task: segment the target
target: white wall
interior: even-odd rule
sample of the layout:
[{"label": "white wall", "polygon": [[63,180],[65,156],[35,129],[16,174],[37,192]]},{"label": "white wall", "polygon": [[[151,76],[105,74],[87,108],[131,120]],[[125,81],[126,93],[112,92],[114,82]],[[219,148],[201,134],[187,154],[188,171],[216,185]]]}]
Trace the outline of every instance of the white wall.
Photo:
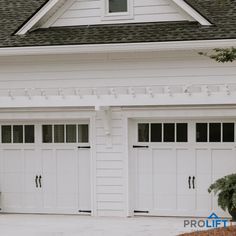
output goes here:
[{"label": "white wall", "polygon": [[84,25],[103,24],[126,23],[149,22],[177,21],[194,20],[188,16],[178,7],[170,0],[133,0],[133,6],[131,10],[133,16],[129,19],[120,19],[110,20],[105,18],[104,15],[105,0],[76,0],[72,6],[62,11],[59,16],[57,12],[57,19],[54,19],[55,15],[51,17],[55,20],[51,22],[51,26],[61,26]]},{"label": "white wall", "polygon": [[170,84],[217,83],[235,82],[236,68],[236,63],[229,63],[221,64],[200,55],[196,52],[144,53],[132,53],[128,54],[123,53],[109,54],[86,54],[66,56],[67,55],[61,55],[42,57],[44,56],[32,57],[28,56],[11,58],[0,58],[0,90],[3,88],[41,88],[54,87],[58,88],[69,87],[78,87],[127,86],[143,86],[158,85],[162,84],[166,85]]},{"label": "white wall", "polygon": [[[236,63],[219,64],[205,57],[200,56],[195,52],[172,52],[170,53],[125,53],[92,55],[92,54],[60,56],[18,57],[0,58],[0,89],[19,88],[77,87],[122,86],[137,86],[139,85],[150,86],[154,85],[208,83],[235,83],[236,73]],[[125,138],[123,126],[123,115],[121,110],[118,108],[113,111],[112,118],[112,135],[110,139],[105,135],[102,122],[101,117],[97,115],[95,127],[95,136],[93,137],[96,144],[95,148],[96,168],[96,179],[95,198],[97,210],[97,214],[101,216],[107,215],[124,216],[126,213],[126,203],[125,156]]]}]

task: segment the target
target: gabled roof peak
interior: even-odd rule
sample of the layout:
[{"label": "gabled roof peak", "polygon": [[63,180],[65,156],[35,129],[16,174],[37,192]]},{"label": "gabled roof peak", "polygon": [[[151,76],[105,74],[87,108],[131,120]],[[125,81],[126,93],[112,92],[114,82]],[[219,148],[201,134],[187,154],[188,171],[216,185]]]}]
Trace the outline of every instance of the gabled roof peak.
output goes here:
[{"label": "gabled roof peak", "polygon": [[[69,8],[75,1],[76,0],[49,0],[27,21],[16,33],[16,35],[23,35],[30,31],[35,30],[33,29],[41,28],[50,19],[52,15],[56,16],[59,15],[59,12]],[[211,25],[211,23],[195,9],[183,0],[171,0],[177,7],[181,9],[182,12],[195,21],[202,25],[206,25],[207,26]],[[51,25],[47,23],[46,25],[49,27]]]}]

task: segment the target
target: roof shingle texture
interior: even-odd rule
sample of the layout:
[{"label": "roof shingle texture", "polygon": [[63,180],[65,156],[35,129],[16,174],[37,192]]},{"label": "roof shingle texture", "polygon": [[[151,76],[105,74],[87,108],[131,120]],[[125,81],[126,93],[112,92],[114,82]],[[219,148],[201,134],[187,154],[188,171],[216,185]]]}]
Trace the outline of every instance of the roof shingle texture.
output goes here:
[{"label": "roof shingle texture", "polygon": [[90,44],[134,43],[143,42],[185,41],[186,40],[202,40],[225,39],[236,39],[236,0],[185,0],[212,23],[212,26],[203,26],[196,22],[168,22],[156,23],[152,22],[148,23],[101,25],[80,26],[72,27],[58,27],[43,29],[38,29],[21,36],[14,34],[47,0],[0,0],[0,47],[12,47],[35,46],[69,45]]}]

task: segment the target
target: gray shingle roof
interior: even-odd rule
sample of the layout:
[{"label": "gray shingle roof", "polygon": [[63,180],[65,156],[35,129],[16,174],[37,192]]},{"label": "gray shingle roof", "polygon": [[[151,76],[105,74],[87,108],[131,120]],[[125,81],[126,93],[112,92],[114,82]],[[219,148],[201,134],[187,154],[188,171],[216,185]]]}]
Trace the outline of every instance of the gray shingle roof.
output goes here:
[{"label": "gray shingle roof", "polygon": [[212,22],[213,26],[202,26],[196,22],[180,22],[152,23],[126,24],[79,26],[73,27],[59,27],[44,29],[39,29],[22,36],[13,34],[46,2],[46,0],[0,0],[0,47],[42,46],[57,45],[87,44],[122,43],[151,42],[194,40],[231,39],[236,39],[236,0],[185,0],[204,16]]}]

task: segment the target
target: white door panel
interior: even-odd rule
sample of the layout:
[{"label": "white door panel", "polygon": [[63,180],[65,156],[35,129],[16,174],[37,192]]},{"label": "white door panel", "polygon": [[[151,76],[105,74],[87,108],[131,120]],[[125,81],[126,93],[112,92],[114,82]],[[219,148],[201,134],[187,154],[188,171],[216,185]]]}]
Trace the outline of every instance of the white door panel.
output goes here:
[{"label": "white door panel", "polygon": [[4,149],[2,153],[3,153],[3,174],[1,194],[1,200],[2,208],[7,209],[8,212],[14,212],[19,210],[22,209],[24,202],[24,158],[22,154],[22,151],[18,149],[12,150],[8,149]]},{"label": "white door panel", "polygon": [[38,158],[38,153],[36,149],[24,149],[23,154],[24,152],[24,192],[24,207],[26,212],[40,212],[40,210],[42,206],[42,198],[41,191],[37,177],[39,178],[41,170],[41,160],[42,159]]},{"label": "white door panel", "polygon": [[154,207],[155,211],[158,210],[162,211],[165,210],[169,210],[176,209],[176,161],[175,150],[171,149],[153,149],[153,183]]},{"label": "white door panel", "polygon": [[42,177],[43,175],[42,184],[43,188],[42,189],[43,204],[43,208],[45,212],[53,212],[56,207],[57,203],[56,202],[56,181],[57,183],[56,174],[56,158],[54,154],[54,150],[49,148],[47,149],[42,148],[40,151],[41,156],[42,160]]},{"label": "white door panel", "polygon": [[235,153],[234,149],[212,149],[212,153],[213,173],[213,180],[223,177],[226,175],[235,173],[236,160]]},{"label": "white door panel", "polygon": [[90,163],[91,165],[90,155],[90,151],[88,150],[79,150],[78,157],[79,155],[78,164],[78,197],[79,201],[78,206],[79,206],[79,210],[90,210],[91,208],[91,200],[89,196],[91,196],[91,185],[90,187],[91,178]]},{"label": "white door panel", "polygon": [[208,149],[197,149],[195,150],[196,158],[196,196],[197,194],[196,203],[196,209],[200,216],[209,214],[212,210],[212,194],[208,194],[208,189],[210,185],[212,182],[212,175],[211,170],[212,166],[211,151]]},{"label": "white door panel", "polygon": [[[212,157],[212,162],[213,178],[213,182],[218,179],[223,177],[229,174],[231,174],[235,173],[236,159],[235,153],[235,149],[225,149],[221,148],[223,149],[212,149],[211,153]],[[220,208],[217,203],[217,197],[214,197],[213,200],[213,208],[215,212],[219,215],[224,216],[230,216]]]},{"label": "white door panel", "polygon": [[136,202],[136,209],[139,210],[147,210],[152,209],[153,204],[152,188],[153,190],[152,183],[152,179],[153,181],[152,174],[152,168],[149,167],[152,166],[152,153],[147,149],[138,149],[137,152],[136,167],[137,165],[136,180],[136,197],[137,195]]},{"label": "white door panel", "polygon": [[177,205],[178,211],[182,212],[182,214],[186,214],[187,215],[192,213],[195,209],[195,192],[193,188],[194,186],[193,180],[193,176],[195,176],[195,160],[193,151],[190,149],[177,149],[176,151],[177,165]]},{"label": "white door panel", "polygon": [[4,160],[3,159],[4,166],[4,170],[9,173],[12,172],[19,172],[23,173],[24,169],[24,158],[23,153],[21,149],[12,149],[14,150],[9,149],[5,149],[3,152]]}]

